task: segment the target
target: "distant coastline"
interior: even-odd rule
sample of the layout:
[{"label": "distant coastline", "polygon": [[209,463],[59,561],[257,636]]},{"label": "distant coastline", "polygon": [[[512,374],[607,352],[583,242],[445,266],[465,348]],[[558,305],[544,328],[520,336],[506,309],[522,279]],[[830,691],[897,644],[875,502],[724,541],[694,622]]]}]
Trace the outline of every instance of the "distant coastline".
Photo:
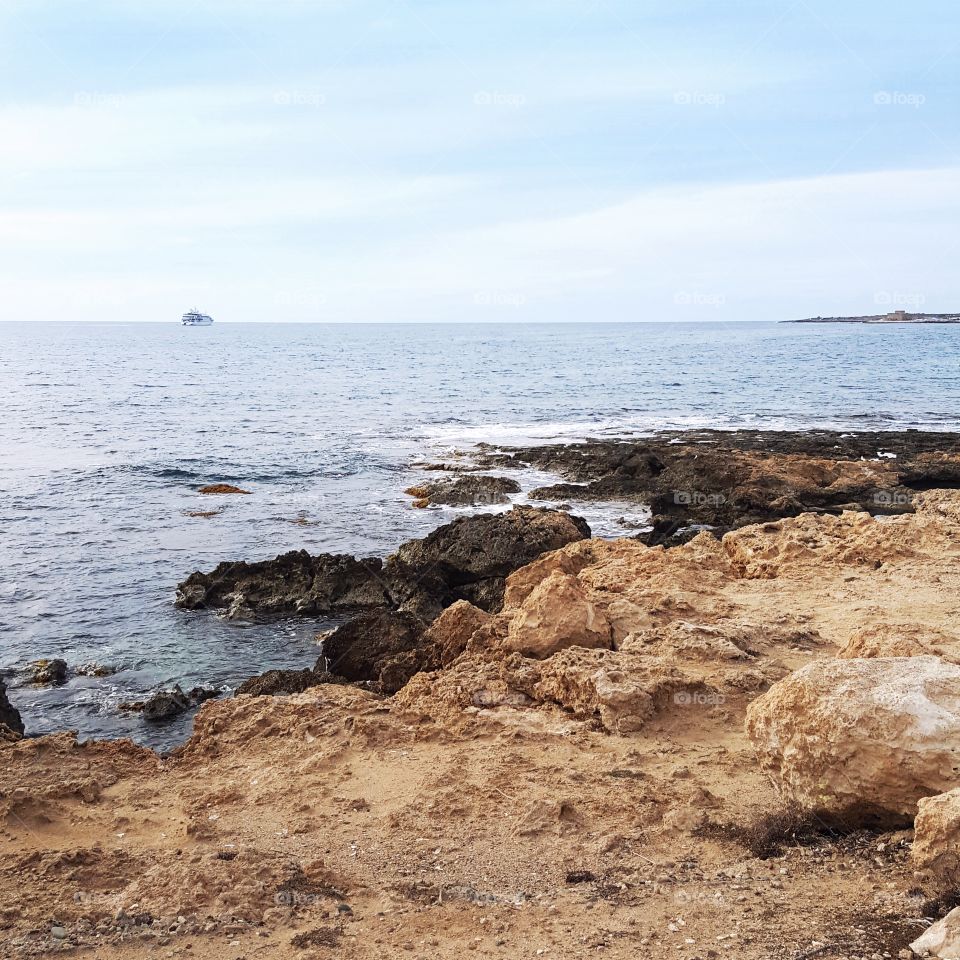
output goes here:
[{"label": "distant coastline", "polygon": [[882,315],[843,317],[820,317],[783,321],[787,323],[876,323],[953,324],[960,323],[960,313],[934,314],[918,313],[912,314],[902,310]]}]

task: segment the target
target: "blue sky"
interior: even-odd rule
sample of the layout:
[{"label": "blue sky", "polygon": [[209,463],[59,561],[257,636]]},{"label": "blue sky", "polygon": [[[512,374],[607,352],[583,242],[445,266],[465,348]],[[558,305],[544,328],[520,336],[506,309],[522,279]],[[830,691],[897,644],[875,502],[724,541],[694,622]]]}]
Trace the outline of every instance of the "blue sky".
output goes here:
[{"label": "blue sky", "polygon": [[171,320],[194,304],[224,321],[759,320],[905,309],[959,310],[960,138],[960,7],[951,2],[620,2],[616,0],[419,0],[137,0],[5,0],[0,10],[0,317],[7,319]]}]

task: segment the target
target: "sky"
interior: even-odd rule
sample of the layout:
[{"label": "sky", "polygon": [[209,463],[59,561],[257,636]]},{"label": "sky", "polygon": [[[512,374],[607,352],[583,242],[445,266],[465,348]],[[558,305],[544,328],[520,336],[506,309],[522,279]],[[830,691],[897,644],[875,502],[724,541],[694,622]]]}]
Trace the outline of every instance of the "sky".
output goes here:
[{"label": "sky", "polygon": [[194,306],[222,321],[734,321],[960,309],[960,103],[960,5],[953,0],[731,0],[154,0],[3,0],[0,4],[0,320],[173,321]]}]

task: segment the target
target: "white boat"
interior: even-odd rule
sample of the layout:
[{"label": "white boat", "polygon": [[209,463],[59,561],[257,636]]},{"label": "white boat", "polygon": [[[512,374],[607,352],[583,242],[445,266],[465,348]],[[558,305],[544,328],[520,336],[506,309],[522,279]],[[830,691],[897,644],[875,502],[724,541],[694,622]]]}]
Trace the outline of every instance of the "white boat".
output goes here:
[{"label": "white boat", "polygon": [[186,326],[207,326],[213,324],[213,319],[208,315],[201,313],[196,310],[191,310],[183,315],[182,320],[182,324]]}]

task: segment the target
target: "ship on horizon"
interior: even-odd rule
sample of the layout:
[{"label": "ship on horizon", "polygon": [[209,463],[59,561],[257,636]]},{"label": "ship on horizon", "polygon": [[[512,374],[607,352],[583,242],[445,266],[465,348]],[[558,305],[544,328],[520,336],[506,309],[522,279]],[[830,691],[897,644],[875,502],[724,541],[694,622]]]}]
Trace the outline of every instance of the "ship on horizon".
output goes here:
[{"label": "ship on horizon", "polygon": [[202,313],[194,309],[184,314],[182,318],[182,325],[187,326],[208,326],[213,323],[213,319],[208,315]]}]

